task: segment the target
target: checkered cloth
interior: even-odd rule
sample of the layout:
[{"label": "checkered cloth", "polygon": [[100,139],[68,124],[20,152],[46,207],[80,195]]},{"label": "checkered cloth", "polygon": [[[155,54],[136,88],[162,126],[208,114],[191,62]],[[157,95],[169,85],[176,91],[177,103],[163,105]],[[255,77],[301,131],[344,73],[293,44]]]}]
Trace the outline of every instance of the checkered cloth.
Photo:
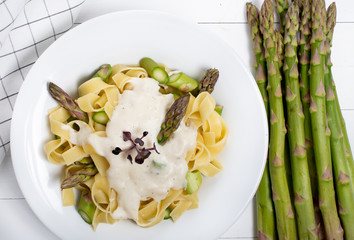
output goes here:
[{"label": "checkered cloth", "polygon": [[0,80],[1,84],[0,89],[0,163],[9,150],[10,136],[10,126],[13,109],[17,94],[28,72],[34,63],[47,47],[72,27],[82,5],[85,0],[0,0]]}]

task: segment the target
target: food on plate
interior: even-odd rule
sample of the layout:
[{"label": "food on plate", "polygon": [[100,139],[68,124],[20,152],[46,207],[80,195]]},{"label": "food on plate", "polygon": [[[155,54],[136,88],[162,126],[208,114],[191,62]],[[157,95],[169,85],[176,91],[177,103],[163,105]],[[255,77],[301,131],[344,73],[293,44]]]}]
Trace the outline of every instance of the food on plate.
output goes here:
[{"label": "food on plate", "polygon": [[[257,221],[258,235],[260,239],[354,239],[354,163],[352,153],[331,70],[332,66],[330,59],[334,27],[336,23],[336,6],[334,2],[326,9],[325,0],[309,0],[295,1],[279,0],[275,1],[265,0],[260,11],[251,3],[247,3],[247,18],[250,28],[255,58],[255,79],[262,95],[269,120],[270,137],[269,142],[269,157],[257,194]],[[279,31],[274,28],[274,4],[280,19]]]},{"label": "food on plate", "polygon": [[72,98],[54,83],[49,83],[49,92],[59,105],[49,112],[50,129],[54,136],[45,146],[47,157],[53,163],[64,166],[64,175],[61,184],[63,206],[76,205],[74,188],[81,191],[77,210],[84,220],[96,229],[99,223],[113,223],[122,219],[133,219],[140,227],[150,227],[165,219],[177,220],[186,210],[198,208],[198,193],[203,177],[211,177],[222,170],[222,164],[216,157],[224,148],[229,132],[221,114],[223,107],[217,106],[211,94],[219,75],[218,69],[208,69],[203,79],[199,82],[182,72],[173,71],[149,58],[143,58],[140,62],[140,66],[114,65],[104,64],[90,79],[79,86],[77,99]]}]

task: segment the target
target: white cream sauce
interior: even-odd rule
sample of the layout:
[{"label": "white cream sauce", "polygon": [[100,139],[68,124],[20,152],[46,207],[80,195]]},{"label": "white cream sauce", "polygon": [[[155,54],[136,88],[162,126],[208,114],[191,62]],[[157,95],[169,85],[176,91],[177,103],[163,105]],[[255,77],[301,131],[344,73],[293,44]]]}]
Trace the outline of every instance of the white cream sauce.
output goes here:
[{"label": "white cream sauce", "polygon": [[[100,137],[93,134],[89,134],[87,130],[80,130],[76,135],[81,133],[86,136],[72,136],[77,142],[82,144],[81,139],[86,138],[88,143],[92,145],[98,154],[103,156],[110,162],[110,167],[107,172],[107,177],[111,187],[118,193],[118,207],[112,217],[119,219],[138,219],[138,210],[141,200],[146,200],[152,198],[157,201],[164,199],[171,188],[176,189],[180,189],[184,187],[185,183],[185,176],[188,169],[185,159],[187,152],[195,147],[197,133],[196,128],[192,126],[188,126],[182,121],[179,127],[162,147],[158,144],[156,138],[160,130],[161,123],[163,122],[167,111],[174,101],[173,94],[160,94],[158,84],[155,80],[148,78],[141,79],[137,78],[133,78],[129,81],[134,89],[125,91],[119,97],[119,104],[115,107],[112,118],[107,124],[106,131],[107,137]],[[151,150],[151,155],[145,160],[143,164],[138,164],[134,162],[136,151],[122,152],[116,156],[111,151],[117,147],[123,149],[127,149],[133,144],[129,141],[123,141],[123,131],[130,131],[133,139],[142,137],[144,131],[148,132],[147,136],[143,138],[145,148],[151,148],[155,142],[159,154]],[[131,154],[133,158],[133,164],[127,158],[128,154]]]}]

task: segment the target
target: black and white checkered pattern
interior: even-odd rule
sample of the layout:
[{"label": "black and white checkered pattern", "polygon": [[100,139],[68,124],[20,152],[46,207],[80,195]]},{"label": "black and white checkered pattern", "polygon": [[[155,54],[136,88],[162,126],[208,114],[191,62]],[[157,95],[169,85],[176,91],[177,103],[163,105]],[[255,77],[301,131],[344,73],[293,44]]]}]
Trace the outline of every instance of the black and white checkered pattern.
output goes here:
[{"label": "black and white checkered pattern", "polygon": [[78,14],[81,6],[85,0],[0,0],[0,100],[0,163],[9,149],[10,137],[10,127],[13,108],[18,92],[28,72],[34,63],[47,47],[73,26],[74,21]]}]

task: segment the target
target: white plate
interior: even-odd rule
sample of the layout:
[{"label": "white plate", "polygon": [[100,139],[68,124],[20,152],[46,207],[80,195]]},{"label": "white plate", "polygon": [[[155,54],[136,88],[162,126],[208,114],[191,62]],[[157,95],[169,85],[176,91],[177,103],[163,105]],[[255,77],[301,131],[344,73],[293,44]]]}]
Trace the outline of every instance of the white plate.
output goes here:
[{"label": "white plate", "polygon": [[[11,137],[11,150],[16,176],[24,196],[35,213],[50,230],[63,239],[185,239],[216,239],[232,225],[243,211],[254,195],[261,178],[265,163],[268,137],[266,116],[262,100],[254,80],[232,48],[216,36],[201,29],[197,26],[163,13],[148,11],[124,11],[101,16],[84,23],[65,34],[47,49],[32,68],[27,77],[18,96],[12,120]],[[220,71],[220,79],[213,94],[217,102],[225,107],[223,115],[230,129],[230,135],[226,148],[219,158],[223,163],[225,169],[217,176],[205,180],[199,192],[200,205],[198,209],[188,211],[175,223],[165,221],[151,228],[143,229],[129,221],[121,221],[113,225],[101,224],[95,233],[81,218],[74,207],[62,207],[59,178],[62,168],[48,162],[44,152],[44,144],[51,138],[47,116],[48,110],[56,105],[49,95],[47,89],[47,82],[52,81],[59,85],[71,95],[76,96],[79,83],[88,78],[101,63],[118,64],[137,64],[140,58],[148,56],[172,68],[182,70],[189,75],[200,79],[205,69],[216,66]]]}]

